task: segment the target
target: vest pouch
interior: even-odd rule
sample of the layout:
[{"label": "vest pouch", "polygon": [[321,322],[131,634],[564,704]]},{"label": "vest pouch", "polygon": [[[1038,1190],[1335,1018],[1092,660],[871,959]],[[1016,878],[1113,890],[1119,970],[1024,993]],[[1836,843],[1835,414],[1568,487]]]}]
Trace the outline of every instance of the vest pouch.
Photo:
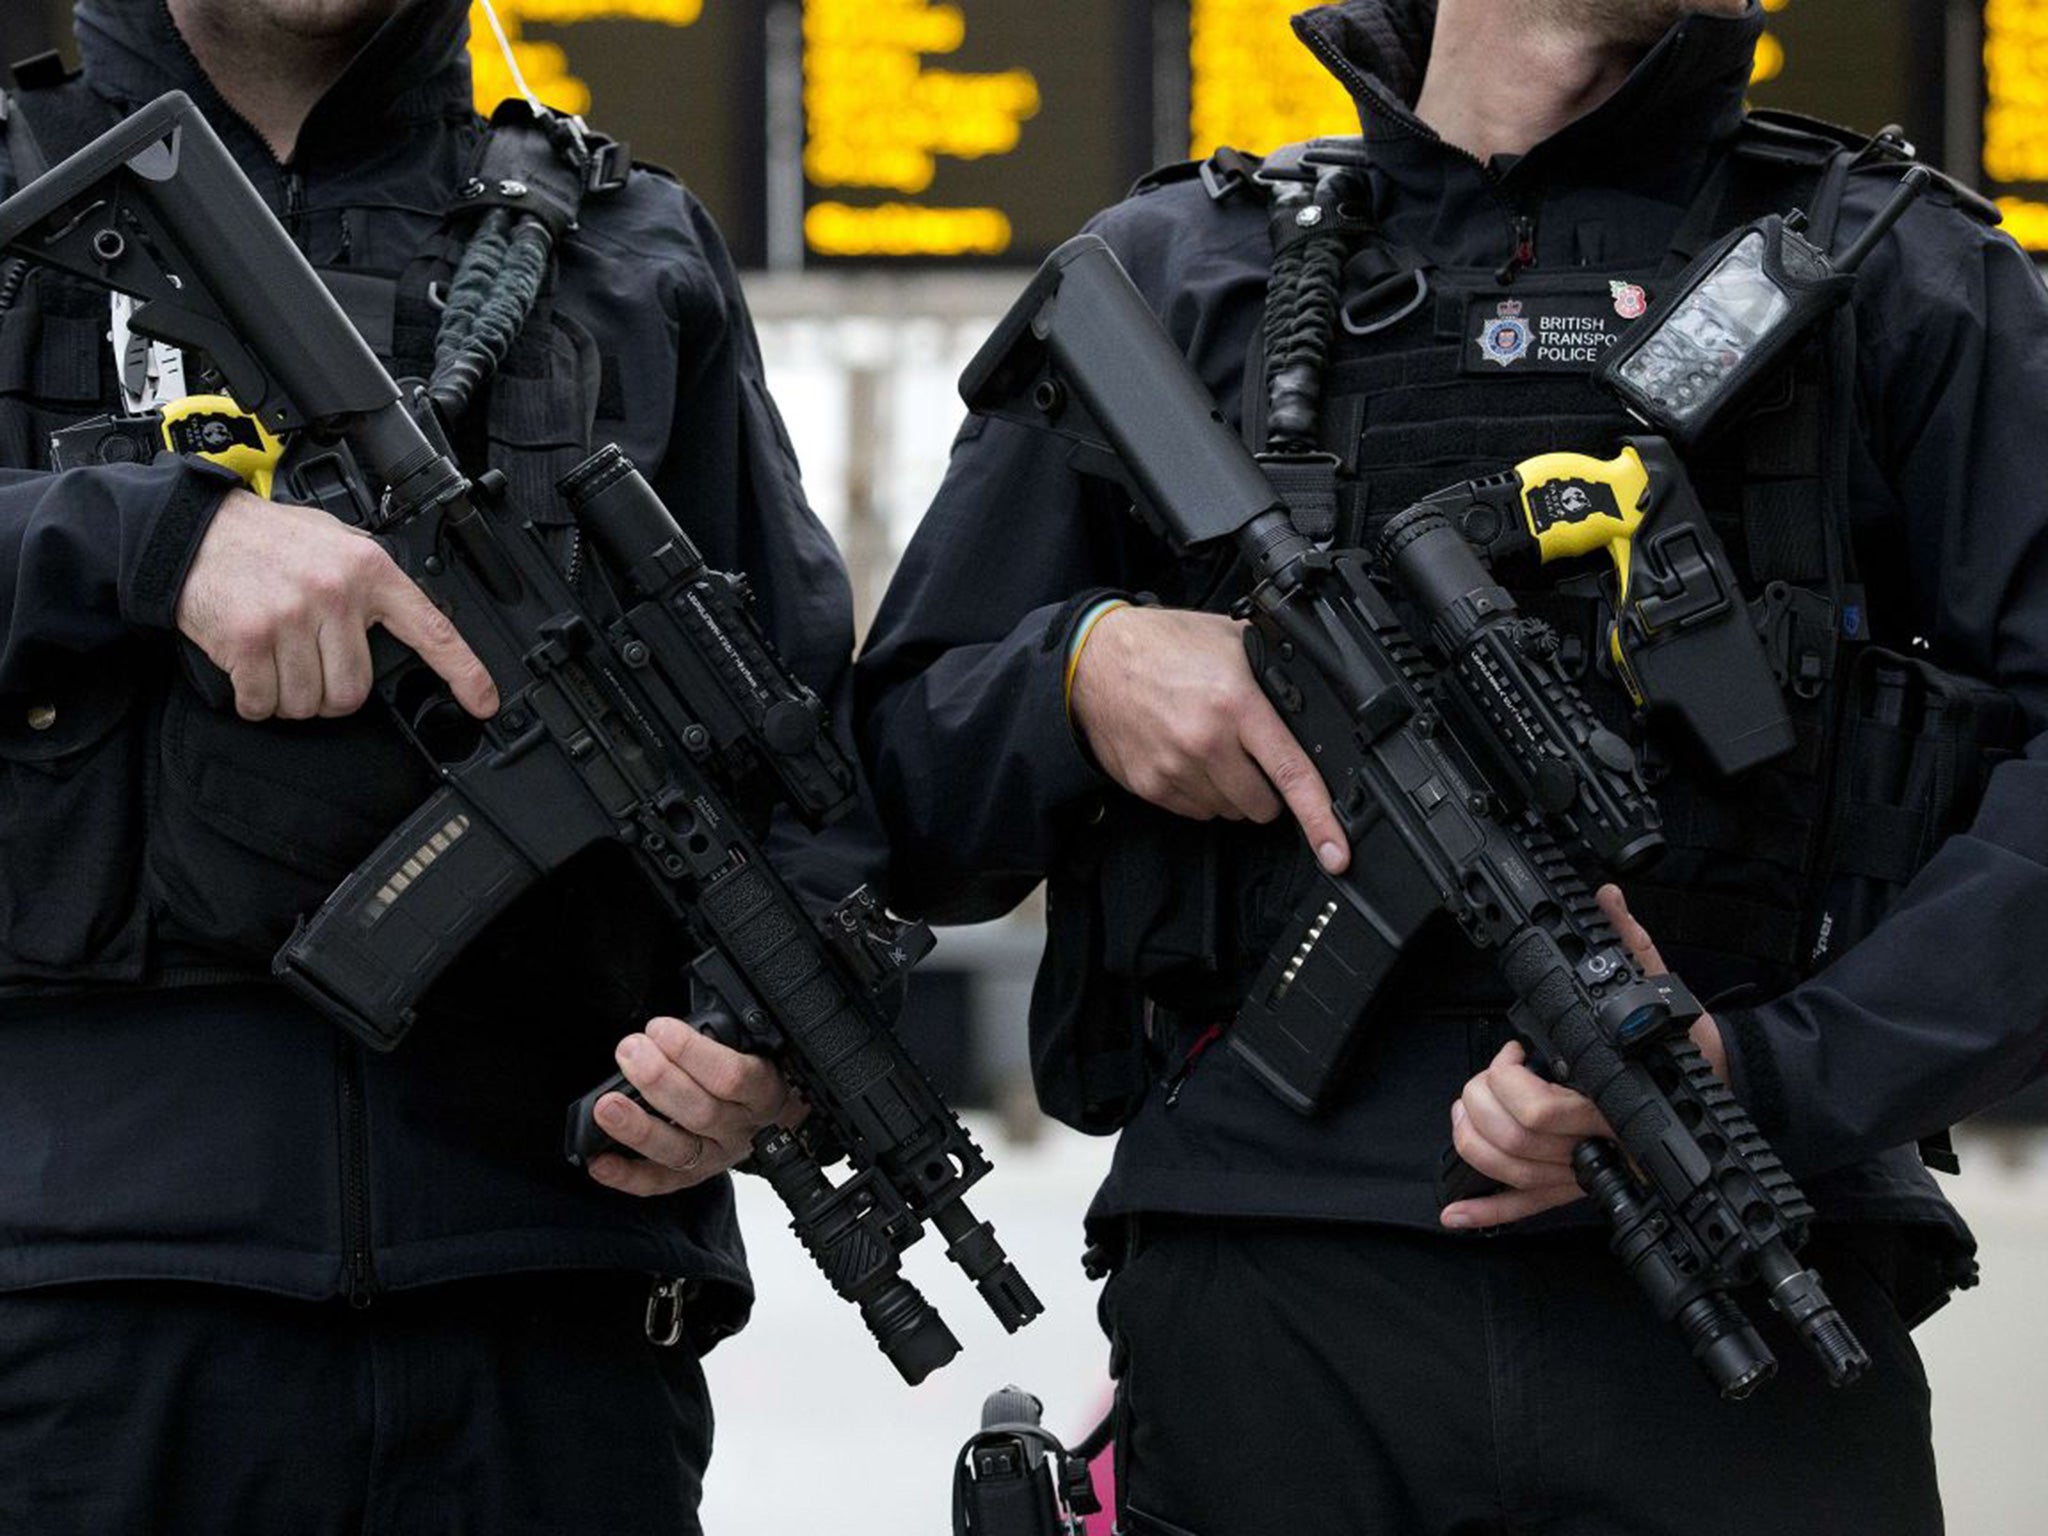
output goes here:
[{"label": "vest pouch", "polygon": [[1049,874],[1045,886],[1047,939],[1035,977],[1029,1011],[1029,1043],[1033,1081],[1040,1106],[1047,1114],[1086,1134],[1101,1135],[1114,1133],[1135,1114],[1151,1079],[1144,1038],[1144,1004],[1141,992],[1126,978],[1111,977],[1102,966],[1103,928],[1095,880],[1085,871],[1069,868]]},{"label": "vest pouch", "polygon": [[32,273],[15,303],[0,314],[0,463],[15,467],[45,467],[48,462],[50,433],[103,413],[102,369],[107,365],[108,298],[104,292],[39,271]]},{"label": "vest pouch", "polygon": [[377,703],[339,719],[244,721],[231,710],[213,709],[186,685],[172,688],[164,707],[148,873],[162,931],[174,947],[180,942],[265,968],[300,914],[313,910],[434,788],[430,772]]},{"label": "vest pouch", "polygon": [[82,660],[75,670],[33,690],[0,698],[0,935],[0,985],[135,980],[147,959],[147,928],[138,885],[145,797],[142,717],[148,713],[147,694],[135,656],[104,654]]},{"label": "vest pouch", "polygon": [[1159,1000],[1186,1017],[1218,1008],[1220,919],[1217,841],[1221,824],[1190,821],[1128,796],[1116,796],[1096,823],[1070,838],[1060,864],[1047,877],[1047,942],[1034,986],[1031,1010],[1031,1043],[1034,1079],[1042,1107],[1064,1122],[1095,1135],[1114,1131],[1134,1113],[1152,1079],[1157,1058],[1146,1037],[1147,998]]},{"label": "vest pouch", "polygon": [[1922,658],[1873,647],[1859,655],[1844,703],[1846,709],[1831,800],[1822,910],[1810,960],[1815,969],[1869,934],[1945,837],[1968,826],[1993,768],[2017,748],[2022,721],[2014,699],[1994,686],[1946,670]]},{"label": "vest pouch", "polygon": [[569,568],[569,546],[563,538],[573,518],[556,487],[560,479],[588,457],[601,368],[590,334],[565,316],[552,316],[545,327],[529,324],[518,348],[489,383],[485,421],[489,466],[507,475],[510,503],[526,512],[549,539],[559,564]]}]

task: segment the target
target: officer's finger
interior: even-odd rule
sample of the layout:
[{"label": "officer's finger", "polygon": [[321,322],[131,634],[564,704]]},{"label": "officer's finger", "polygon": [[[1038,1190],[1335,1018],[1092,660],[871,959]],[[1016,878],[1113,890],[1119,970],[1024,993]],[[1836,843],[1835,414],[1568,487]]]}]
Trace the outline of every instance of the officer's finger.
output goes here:
[{"label": "officer's finger", "polygon": [[368,617],[412,649],[447,683],[457,702],[477,718],[489,718],[500,704],[496,687],[487,670],[450,621],[413,582],[394,566],[379,586]]},{"label": "officer's finger", "polygon": [[1582,1197],[1582,1191],[1574,1184],[1569,1187],[1549,1187],[1530,1189],[1509,1189],[1499,1193],[1451,1204],[1440,1212],[1440,1221],[1445,1227],[1457,1230],[1470,1230],[1501,1226],[1568,1204]]},{"label": "officer's finger", "polygon": [[662,1051],[712,1098],[737,1109],[763,1124],[780,1115],[789,1092],[787,1083],[773,1063],[761,1056],[736,1050],[671,1017],[650,1018],[644,1031]]},{"label": "officer's finger", "polygon": [[643,1032],[622,1038],[615,1052],[615,1060],[630,1083],[639,1090],[650,1111],[700,1134],[711,1134],[717,1121],[735,1112],[682,1069]]},{"label": "officer's finger", "polygon": [[694,1170],[687,1174],[659,1163],[641,1158],[629,1158],[614,1152],[607,1152],[591,1160],[585,1172],[595,1181],[620,1192],[640,1197],[650,1197],[673,1193],[688,1186],[694,1180]]},{"label": "officer's finger", "polygon": [[623,1039],[616,1055],[623,1072],[654,1112],[720,1148],[719,1161],[727,1164],[745,1156],[754,1135],[764,1126],[774,1122],[783,1110],[783,1094],[772,1068],[749,1057],[748,1078],[767,1077],[770,1081],[739,1088],[715,1066],[709,1072],[720,1091],[745,1093],[748,1103],[723,1098],[678,1064],[645,1033]]},{"label": "officer's finger", "polygon": [[1511,1189],[1547,1189],[1574,1182],[1568,1166],[1551,1159],[1524,1156],[1493,1139],[1466,1110],[1462,1100],[1453,1105],[1451,1117],[1453,1146],[1466,1163],[1476,1171]]},{"label": "officer's finger", "polygon": [[686,1126],[678,1126],[649,1111],[623,1094],[607,1094],[600,1099],[593,1112],[597,1123],[613,1141],[636,1152],[647,1161],[686,1176],[683,1183],[697,1182],[721,1172],[728,1162],[718,1141]]},{"label": "officer's finger", "polygon": [[293,628],[280,632],[275,641],[273,653],[278,681],[277,715],[283,719],[300,720],[312,718],[320,713],[324,694],[323,668],[319,646],[314,636]]},{"label": "officer's finger", "polygon": [[1531,1134],[1566,1142],[1566,1160],[1571,1147],[1588,1136],[1612,1136],[1613,1132],[1594,1103],[1582,1094],[1540,1076],[1526,1065],[1526,1056],[1519,1042],[1509,1041],[1476,1080],[1516,1126]]},{"label": "officer's finger", "polygon": [[1283,805],[1267,778],[1254,761],[1240,750],[1223,753],[1208,765],[1208,773],[1215,791],[1232,809],[1236,815],[1261,824],[1273,822],[1282,813]]},{"label": "officer's finger", "polygon": [[1475,1135],[1498,1149],[1525,1161],[1551,1163],[1568,1169],[1571,1153],[1583,1136],[1557,1132],[1520,1118],[1515,1108],[1504,1102],[1489,1073],[1481,1073],[1468,1082],[1453,1107],[1454,1120],[1461,1116],[1468,1120]]},{"label": "officer's finger", "polygon": [[338,717],[353,713],[365,703],[372,687],[373,671],[366,634],[349,624],[329,622],[321,626],[317,640],[324,683],[324,696],[320,711],[323,716]]},{"label": "officer's finger", "polygon": [[1329,792],[1316,769],[1284,725],[1270,703],[1261,695],[1247,705],[1239,725],[1240,740],[1295,817],[1322,866],[1330,873],[1341,873],[1349,864],[1348,842],[1333,809]]},{"label": "officer's finger", "polygon": [[275,655],[266,650],[247,655],[229,670],[237,713],[244,719],[254,721],[269,719],[277,713],[279,683]]},{"label": "officer's finger", "polygon": [[1632,956],[1648,975],[1663,974],[1668,970],[1653,940],[1647,931],[1628,909],[1625,898],[1618,886],[1610,883],[1600,887],[1595,896],[1603,914]]},{"label": "officer's finger", "polygon": [[1141,792],[1142,797],[1175,815],[1199,821],[1215,820],[1224,806],[1211,786],[1198,795],[1174,784],[1161,781],[1149,792]]}]

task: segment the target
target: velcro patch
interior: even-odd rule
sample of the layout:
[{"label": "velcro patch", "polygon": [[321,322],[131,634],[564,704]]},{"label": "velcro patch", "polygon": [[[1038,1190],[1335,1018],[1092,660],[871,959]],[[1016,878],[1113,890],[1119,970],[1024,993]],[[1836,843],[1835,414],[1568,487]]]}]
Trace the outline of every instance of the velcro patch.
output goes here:
[{"label": "velcro patch", "polygon": [[1464,348],[1461,353],[1461,371],[1472,375],[1511,372],[1589,373],[1626,331],[1629,321],[1617,312],[1617,303],[1592,295],[1524,295],[1492,294],[1475,297],[1467,304]]}]

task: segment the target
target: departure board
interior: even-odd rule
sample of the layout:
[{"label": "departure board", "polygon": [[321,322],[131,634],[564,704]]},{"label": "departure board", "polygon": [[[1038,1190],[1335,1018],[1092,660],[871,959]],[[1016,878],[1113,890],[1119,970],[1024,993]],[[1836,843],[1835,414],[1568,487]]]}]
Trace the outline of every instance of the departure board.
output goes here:
[{"label": "departure board", "polygon": [[[1358,127],[1354,103],[1287,24],[1310,0],[495,0],[516,60],[542,100],[586,114],[594,126],[629,141],[637,157],[672,167],[707,203],[743,264],[1033,263],[1153,164],[1229,144],[1249,150]],[[1764,0],[1766,31],[1750,93],[1753,104],[1798,110],[1868,131],[1896,121],[1923,152],[2000,202],[2008,230],[2031,250],[2048,254],[2048,0]],[[67,0],[0,0],[0,45],[10,57],[68,43]],[[514,89],[480,4],[470,9],[478,105],[486,112]]]},{"label": "departure board", "polygon": [[2048,253],[2048,0],[1987,0],[1982,11],[1983,100],[1981,146],[1982,189],[1996,200],[2004,215],[2006,229],[2030,251]]},{"label": "departure board", "polygon": [[[493,0],[513,58],[530,89],[548,106],[585,115],[595,129],[626,140],[634,158],[670,168],[706,203],[742,265],[760,265],[764,255],[764,57],[760,0]],[[486,110],[518,91],[482,4],[471,4],[471,51],[478,108]]]},{"label": "departure board", "polygon": [[966,258],[1034,261],[1072,233],[1095,210],[1117,199],[1145,166],[1150,124],[1145,91],[1143,10],[1129,5],[1024,3],[1015,0],[802,0],[804,250],[810,258]]},{"label": "departure board", "polygon": [[1943,6],[1920,0],[1766,0],[1766,30],[1758,48],[1749,99],[1753,106],[1789,109],[1866,133],[1897,124],[1925,155],[1938,158],[1944,153],[1942,59],[1945,35]]},{"label": "departure board", "polygon": [[70,40],[71,0],[0,0],[0,63],[11,64],[49,51],[68,48]]},{"label": "departure board", "polygon": [[1222,145],[1258,152],[1317,136],[1356,134],[1359,130],[1359,112],[1349,93],[1293,32],[1289,17],[1305,8],[1298,0],[1191,0],[1187,7],[1188,155],[1203,158]]}]

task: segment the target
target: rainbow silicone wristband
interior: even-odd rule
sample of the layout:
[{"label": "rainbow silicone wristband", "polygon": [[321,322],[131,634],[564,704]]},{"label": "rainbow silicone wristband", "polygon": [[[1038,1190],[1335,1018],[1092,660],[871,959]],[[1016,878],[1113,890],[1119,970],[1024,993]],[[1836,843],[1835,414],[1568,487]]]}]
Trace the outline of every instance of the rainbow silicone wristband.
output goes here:
[{"label": "rainbow silicone wristband", "polygon": [[1063,685],[1063,701],[1070,712],[1071,706],[1071,695],[1080,657],[1097,623],[1110,612],[1133,605],[1125,598],[1106,598],[1085,611],[1077,625],[1068,652]]}]

